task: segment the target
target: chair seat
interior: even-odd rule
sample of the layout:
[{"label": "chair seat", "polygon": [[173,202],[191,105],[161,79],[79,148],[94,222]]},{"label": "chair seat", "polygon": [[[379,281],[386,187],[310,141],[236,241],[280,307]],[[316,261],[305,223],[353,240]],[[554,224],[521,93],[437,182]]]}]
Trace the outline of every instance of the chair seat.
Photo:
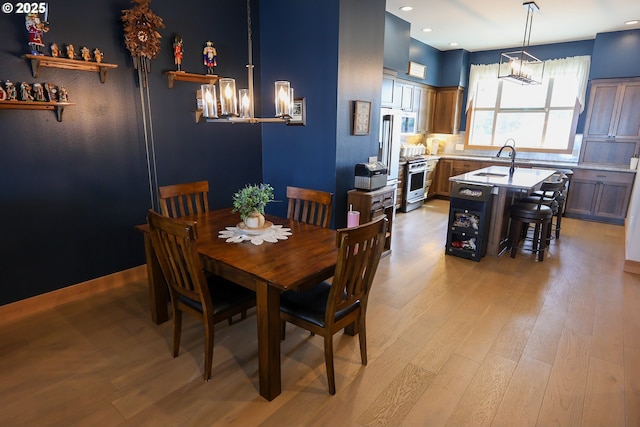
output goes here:
[{"label": "chair seat", "polygon": [[554,213],[558,211],[559,205],[558,201],[555,199],[545,197],[540,200],[540,197],[533,196],[530,196],[519,199],[518,203],[529,203],[536,204],[540,202],[544,205],[551,207]]},{"label": "chair seat", "polygon": [[526,220],[536,221],[549,220],[553,217],[553,210],[551,207],[544,205],[539,206],[534,203],[517,203],[512,206],[510,212],[512,218],[517,217],[523,222],[530,222]]},{"label": "chair seat", "polygon": [[[320,327],[325,327],[325,315],[331,284],[327,282],[323,282],[308,290],[300,292],[291,291],[283,293],[281,296],[280,308],[282,312],[295,316]],[[361,305],[359,300],[353,304],[346,308],[337,312],[335,320],[338,321]]]},{"label": "chair seat", "polygon": [[[213,316],[223,313],[233,307],[239,305],[250,302],[255,299],[255,293],[248,289],[216,276],[209,276],[207,279],[208,288],[213,302]],[[183,303],[200,312],[203,312],[202,304],[198,301],[193,300],[183,295],[179,295],[179,298]]]}]

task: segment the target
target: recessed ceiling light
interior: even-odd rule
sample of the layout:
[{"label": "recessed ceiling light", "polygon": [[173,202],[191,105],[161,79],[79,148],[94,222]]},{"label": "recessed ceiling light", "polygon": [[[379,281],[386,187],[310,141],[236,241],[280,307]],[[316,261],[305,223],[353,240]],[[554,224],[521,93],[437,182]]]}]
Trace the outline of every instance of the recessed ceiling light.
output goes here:
[{"label": "recessed ceiling light", "polygon": [[422,31],[425,32],[431,32],[433,31],[432,28],[423,28]]},{"label": "recessed ceiling light", "polygon": [[456,42],[452,42],[448,45],[453,46],[458,46],[458,43]]},{"label": "recessed ceiling light", "polygon": [[409,6],[404,6],[400,7],[400,10],[403,11],[409,11],[413,10],[413,7]]},{"label": "recessed ceiling light", "polygon": [[634,25],[639,23],[640,21],[638,20],[629,20],[631,21],[627,21],[626,20],[625,25]]}]

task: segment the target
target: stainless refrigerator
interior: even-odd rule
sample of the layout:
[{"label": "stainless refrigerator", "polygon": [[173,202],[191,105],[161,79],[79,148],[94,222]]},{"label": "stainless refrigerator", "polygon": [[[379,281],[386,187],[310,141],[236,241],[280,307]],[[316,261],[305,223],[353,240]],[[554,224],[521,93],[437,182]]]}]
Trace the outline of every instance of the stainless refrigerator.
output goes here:
[{"label": "stainless refrigerator", "polygon": [[384,108],[381,108],[381,119],[380,132],[378,160],[387,166],[388,172],[387,185],[397,187],[398,181],[401,142],[402,138],[401,129],[402,111]]}]

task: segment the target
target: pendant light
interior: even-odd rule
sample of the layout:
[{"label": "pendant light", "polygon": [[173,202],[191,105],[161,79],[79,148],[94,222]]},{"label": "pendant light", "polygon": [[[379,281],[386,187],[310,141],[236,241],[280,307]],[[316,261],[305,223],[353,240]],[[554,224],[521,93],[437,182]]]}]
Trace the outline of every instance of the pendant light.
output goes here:
[{"label": "pendant light", "polygon": [[[250,0],[247,0],[248,55],[247,71],[248,75],[248,88],[244,88],[236,92],[235,78],[220,78],[218,82],[220,110],[219,116],[216,106],[216,100],[215,85],[202,85],[201,90],[203,101],[203,116],[210,122],[251,123],[288,123],[291,118],[293,106],[293,89],[288,81],[276,81],[274,94],[275,104],[275,115],[271,118],[256,118],[254,112],[254,100],[253,73],[251,16]],[[206,94],[213,103],[208,105]],[[215,110],[211,111],[211,104]]]},{"label": "pendant light", "polygon": [[524,85],[530,85],[541,84],[544,68],[544,62],[538,59],[526,51],[529,46],[533,17],[533,13],[539,9],[535,2],[526,2],[522,4],[527,11],[527,17],[523,42],[522,49],[517,51],[501,53],[498,79],[501,79],[518,83]]}]

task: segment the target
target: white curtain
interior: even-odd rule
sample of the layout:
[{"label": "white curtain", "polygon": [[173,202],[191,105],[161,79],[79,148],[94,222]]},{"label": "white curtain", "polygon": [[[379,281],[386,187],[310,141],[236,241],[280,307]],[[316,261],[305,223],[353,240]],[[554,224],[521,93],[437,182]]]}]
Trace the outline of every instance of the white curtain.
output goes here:
[{"label": "white curtain", "polygon": [[[544,67],[543,79],[547,80],[553,77],[566,77],[575,76],[577,88],[577,98],[580,105],[580,113],[584,112],[585,104],[585,99],[590,67],[590,55],[585,55],[560,59],[546,60]],[[476,93],[477,85],[480,80],[487,79],[498,79],[499,63],[485,65],[471,65],[468,90],[468,96],[466,110],[467,112]]]}]

